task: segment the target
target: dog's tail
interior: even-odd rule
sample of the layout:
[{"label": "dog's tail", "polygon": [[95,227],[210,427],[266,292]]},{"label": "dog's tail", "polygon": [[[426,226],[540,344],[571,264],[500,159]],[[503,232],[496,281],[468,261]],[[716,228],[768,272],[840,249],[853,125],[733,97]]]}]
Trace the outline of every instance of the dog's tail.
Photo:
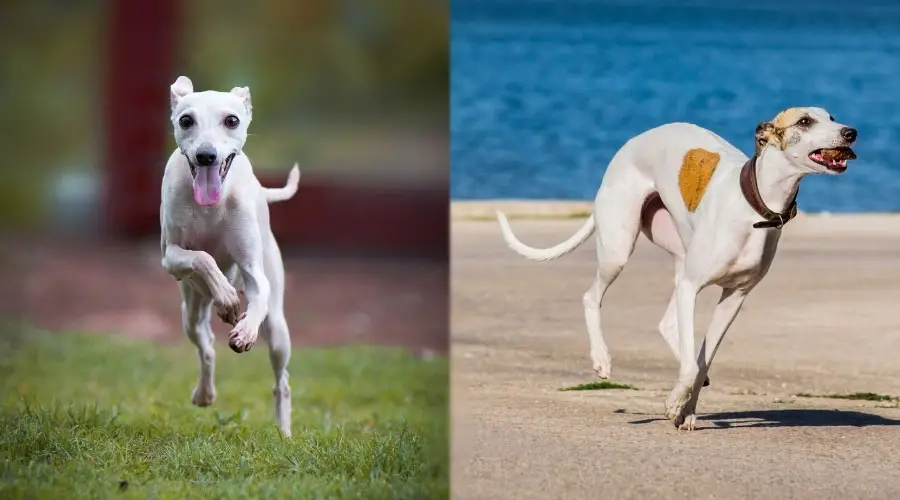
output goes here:
[{"label": "dog's tail", "polygon": [[531,260],[540,261],[547,261],[556,259],[569,253],[574,250],[583,243],[594,233],[595,227],[595,221],[593,213],[578,230],[575,234],[565,241],[552,247],[541,249],[528,246],[521,242],[513,233],[506,216],[501,211],[496,212],[502,234],[505,241],[510,248],[517,253]]},{"label": "dog's tail", "polygon": [[268,203],[278,202],[287,200],[293,197],[297,190],[299,181],[301,176],[298,164],[295,163],[289,174],[287,181],[284,187],[280,188],[263,188]]}]

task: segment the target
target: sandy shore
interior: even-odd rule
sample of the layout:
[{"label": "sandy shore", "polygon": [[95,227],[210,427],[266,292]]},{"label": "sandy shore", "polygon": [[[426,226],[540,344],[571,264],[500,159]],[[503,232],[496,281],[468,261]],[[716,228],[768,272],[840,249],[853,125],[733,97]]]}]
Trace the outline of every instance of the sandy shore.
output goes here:
[{"label": "sandy shore", "polygon": [[[505,200],[451,201],[451,220],[456,221],[472,221],[495,220],[495,210],[501,210],[511,219],[532,219],[536,220],[553,219],[577,219],[586,217],[590,214],[593,204],[589,201],[543,200]],[[900,224],[900,213],[841,214],[837,213],[805,213],[801,211],[792,226],[804,219],[829,220],[828,225],[815,223],[802,225],[817,231],[823,230],[856,231],[868,232],[881,231],[888,224]]]},{"label": "sandy shore", "polygon": [[[577,213],[547,221],[547,215],[585,209],[571,203],[453,203],[452,244],[452,338],[454,413],[453,454],[453,497],[461,499],[526,498],[900,498],[899,410],[896,403],[796,397],[797,393],[838,394],[861,392],[900,395],[900,215],[801,215],[786,228],[780,251],[766,280],[755,290],[722,345],[699,403],[700,430],[679,434],[662,417],[663,401],[677,374],[677,365],[656,330],[672,288],[672,265],[663,253],[641,238],[631,261],[605,298],[603,330],[613,358],[613,381],[634,385],[640,390],[559,392],[560,388],[593,381],[581,300],[596,268],[593,241],[559,261],[540,264],[524,260],[505,248],[495,222],[464,219],[460,214],[492,214],[495,205],[520,216],[512,225],[524,242],[539,246],[556,243],[571,235],[582,221]],[[715,297],[713,289],[701,294],[697,328],[705,328]]]},{"label": "sandy shore", "polygon": [[592,206],[592,202],[578,201],[543,201],[521,200],[480,200],[476,201],[452,201],[451,206],[451,220],[476,220],[493,219],[497,210],[501,210],[511,218],[549,218],[562,219],[580,217],[590,213]]}]

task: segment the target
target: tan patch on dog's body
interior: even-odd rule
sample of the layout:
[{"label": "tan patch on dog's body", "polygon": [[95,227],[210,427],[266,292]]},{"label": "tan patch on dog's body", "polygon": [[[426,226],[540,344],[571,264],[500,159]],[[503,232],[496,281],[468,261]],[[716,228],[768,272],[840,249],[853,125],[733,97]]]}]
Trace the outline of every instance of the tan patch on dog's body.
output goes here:
[{"label": "tan patch on dog's body", "polygon": [[700,148],[690,149],[685,155],[679,174],[679,188],[688,211],[693,213],[699,205],[707,187],[720,159],[720,155]]}]

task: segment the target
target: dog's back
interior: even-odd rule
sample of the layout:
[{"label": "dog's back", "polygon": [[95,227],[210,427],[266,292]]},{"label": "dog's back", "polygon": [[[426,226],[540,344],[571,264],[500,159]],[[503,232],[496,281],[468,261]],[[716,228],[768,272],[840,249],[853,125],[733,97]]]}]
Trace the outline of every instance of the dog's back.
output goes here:
[{"label": "dog's back", "polygon": [[689,123],[675,122],[662,125],[648,130],[628,140],[616,154],[610,163],[604,178],[622,175],[622,170],[635,169],[644,177],[655,185],[664,183],[677,184],[677,177],[687,153],[692,150],[702,150],[719,155],[719,164],[733,163],[742,164],[746,161],[747,156],[727,141],[708,129]]}]

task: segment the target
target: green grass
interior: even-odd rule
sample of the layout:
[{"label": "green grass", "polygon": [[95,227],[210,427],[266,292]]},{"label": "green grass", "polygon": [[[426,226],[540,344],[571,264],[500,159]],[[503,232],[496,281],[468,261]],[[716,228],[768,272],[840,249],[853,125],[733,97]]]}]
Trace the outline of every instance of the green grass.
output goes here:
[{"label": "green grass", "polygon": [[900,398],[868,392],[857,392],[859,393],[843,394],[830,394],[818,395],[806,393],[802,393],[796,394],[797,397],[810,398],[817,398],[840,399],[852,400],[873,401],[879,402],[890,401],[896,401]]},{"label": "green grass", "polygon": [[221,343],[217,344],[217,401],[211,408],[201,409],[190,405],[190,394],[196,380],[196,352],[186,340],[177,346],[163,346],[96,335],[29,332],[0,336],[0,498],[63,498],[67,499],[136,498],[294,498],[425,499],[449,497],[448,398],[448,364],[445,358],[423,362],[398,350],[368,347],[295,349],[290,368],[293,399],[293,440],[283,439],[275,428],[271,396],[272,378],[265,346],[238,356]]},{"label": "green grass", "polygon": [[611,382],[603,380],[605,381],[589,382],[591,383],[582,384],[566,388],[560,389],[560,391],[578,391],[601,390],[639,390],[635,387],[630,385]]}]

